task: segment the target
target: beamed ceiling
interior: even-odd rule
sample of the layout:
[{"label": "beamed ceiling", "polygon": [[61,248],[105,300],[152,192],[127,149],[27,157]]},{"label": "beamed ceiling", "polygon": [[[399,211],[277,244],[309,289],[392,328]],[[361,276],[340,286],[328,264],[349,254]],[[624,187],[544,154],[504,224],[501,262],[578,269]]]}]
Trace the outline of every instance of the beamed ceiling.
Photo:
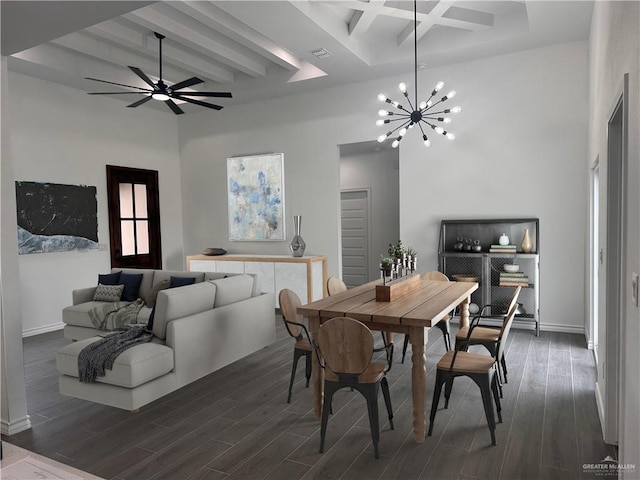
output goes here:
[{"label": "beamed ceiling", "polygon": [[[233,92],[233,99],[219,99],[216,103],[227,106],[391,75],[413,70],[413,1],[349,0],[326,1],[294,0],[290,1],[174,1],[170,2],[100,1],[2,1],[2,55],[9,55],[8,69],[87,91],[105,91],[104,85],[83,78],[91,77],[142,87],[146,86],[127,66],[137,66],[156,82],[158,75],[158,42],[153,32],[163,33],[163,78],[168,85],[196,75],[206,82],[190,90]],[[591,1],[458,1],[418,0],[417,29],[419,62],[424,69],[561,43],[588,39],[592,8]],[[131,99],[123,95],[108,97],[123,104]],[[156,102],[147,102],[142,108],[163,108]],[[186,113],[201,107],[181,104]]]}]

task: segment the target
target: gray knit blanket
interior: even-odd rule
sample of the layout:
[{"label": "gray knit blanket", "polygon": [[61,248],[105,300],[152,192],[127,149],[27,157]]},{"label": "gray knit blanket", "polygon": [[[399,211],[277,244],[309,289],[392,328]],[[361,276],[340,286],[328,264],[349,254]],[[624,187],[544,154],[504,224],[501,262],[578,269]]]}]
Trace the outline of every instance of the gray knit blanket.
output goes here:
[{"label": "gray knit blanket", "polygon": [[144,305],[144,301],[140,298],[133,302],[125,302],[121,301],[104,303],[92,308],[88,313],[93,325],[99,330],[114,330],[125,325],[131,325],[137,323],[137,318],[140,311]]},{"label": "gray knit blanket", "polygon": [[79,381],[85,383],[90,383],[95,381],[97,377],[101,377],[105,375],[105,370],[111,370],[115,360],[120,353],[134,346],[145,343],[150,342],[153,337],[152,333],[142,326],[136,326],[132,327],[123,327],[104,335],[103,339],[92,343],[85,347],[80,353],[78,357],[78,363]]}]

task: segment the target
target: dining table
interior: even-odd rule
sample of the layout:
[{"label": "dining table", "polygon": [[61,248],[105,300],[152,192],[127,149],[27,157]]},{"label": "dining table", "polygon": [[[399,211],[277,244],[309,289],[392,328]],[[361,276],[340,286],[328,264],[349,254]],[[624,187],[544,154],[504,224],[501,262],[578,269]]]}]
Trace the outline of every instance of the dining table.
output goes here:
[{"label": "dining table", "polygon": [[[379,279],[298,307],[297,312],[306,317],[312,339],[316,338],[323,322],[333,317],[349,317],[360,321],[372,330],[387,332],[392,339],[394,333],[408,334],[412,349],[412,363],[411,374],[414,440],[418,443],[425,442],[426,424],[426,347],[429,329],[459,306],[460,326],[469,326],[469,308],[470,296],[479,287],[477,282],[451,282],[420,279],[419,284],[413,289],[390,301],[376,301],[376,286],[383,284],[383,280]],[[312,355],[313,408],[316,416],[319,420],[322,412],[324,374],[316,355]]]}]

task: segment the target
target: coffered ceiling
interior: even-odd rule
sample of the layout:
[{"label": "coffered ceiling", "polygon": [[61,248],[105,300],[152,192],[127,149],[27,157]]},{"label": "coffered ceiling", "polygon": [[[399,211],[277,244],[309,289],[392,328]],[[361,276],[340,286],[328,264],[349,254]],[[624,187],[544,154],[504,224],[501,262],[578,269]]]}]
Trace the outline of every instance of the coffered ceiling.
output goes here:
[{"label": "coffered ceiling", "polygon": [[[73,2],[4,0],[2,4],[2,53],[9,56],[9,69],[87,91],[105,91],[104,85],[83,78],[91,77],[142,87],[147,86],[127,66],[137,66],[155,81],[158,76],[158,42],[153,32],[163,33],[163,78],[168,85],[196,75],[206,82],[190,90],[231,91],[234,97],[215,102],[226,106],[411,71],[413,67],[413,2],[388,0],[204,1],[139,2],[131,1],[81,1]],[[420,67],[427,69],[449,64],[588,38],[592,8],[592,1],[491,1],[419,0],[417,35]],[[123,95],[108,97],[124,104],[131,99]],[[181,105],[187,113],[200,108],[193,105]],[[159,102],[147,102],[143,108],[156,107]]]}]

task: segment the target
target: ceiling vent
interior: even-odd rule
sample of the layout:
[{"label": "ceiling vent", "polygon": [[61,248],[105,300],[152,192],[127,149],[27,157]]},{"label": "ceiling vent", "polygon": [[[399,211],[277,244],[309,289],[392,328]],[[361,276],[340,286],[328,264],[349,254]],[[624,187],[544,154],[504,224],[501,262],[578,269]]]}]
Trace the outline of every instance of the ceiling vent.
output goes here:
[{"label": "ceiling vent", "polygon": [[333,56],[334,55],[327,50],[323,48],[322,48],[311,51],[311,53],[318,58],[323,59],[329,58]]}]

